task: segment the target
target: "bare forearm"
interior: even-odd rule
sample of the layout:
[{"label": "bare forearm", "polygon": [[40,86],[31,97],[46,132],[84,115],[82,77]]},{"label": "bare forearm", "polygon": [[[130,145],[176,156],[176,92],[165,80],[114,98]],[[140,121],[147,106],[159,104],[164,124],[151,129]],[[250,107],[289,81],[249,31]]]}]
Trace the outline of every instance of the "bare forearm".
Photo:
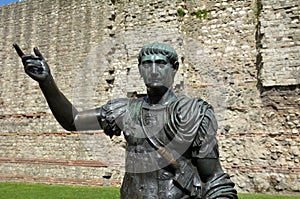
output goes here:
[{"label": "bare forearm", "polygon": [[54,80],[52,76],[49,76],[44,82],[40,83],[40,87],[45,97],[52,112],[56,119],[65,130],[72,131],[95,130],[101,129],[98,119],[100,113],[96,109],[86,110],[78,112],[72,104],[60,91],[56,85]]},{"label": "bare forearm", "polygon": [[75,118],[78,112],[77,111],[66,97],[61,93],[56,85],[56,84],[51,75],[49,75],[46,80],[40,83],[39,84],[42,91],[53,114],[62,127],[69,131],[75,131],[76,129],[74,122],[74,118]]}]

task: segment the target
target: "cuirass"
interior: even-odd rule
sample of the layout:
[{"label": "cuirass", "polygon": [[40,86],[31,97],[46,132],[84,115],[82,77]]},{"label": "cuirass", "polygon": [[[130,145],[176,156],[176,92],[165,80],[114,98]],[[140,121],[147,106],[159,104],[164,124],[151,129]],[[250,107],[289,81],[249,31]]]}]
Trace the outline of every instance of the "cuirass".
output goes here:
[{"label": "cuirass", "polygon": [[142,199],[162,199],[173,198],[171,199],[181,198],[182,194],[181,190],[173,185],[174,170],[170,169],[169,163],[151,146],[147,140],[147,136],[155,136],[161,142],[160,144],[166,145],[169,141],[169,140],[164,131],[165,120],[167,112],[165,106],[152,106],[147,105],[142,106],[138,114],[128,116],[127,120],[131,120],[127,124],[127,130],[124,134],[127,141],[126,168],[126,172],[121,191],[122,198]]},{"label": "cuirass", "polygon": [[147,136],[154,136],[158,138],[162,141],[162,144],[167,144],[169,141],[164,132],[164,127],[167,115],[166,106],[158,105],[160,106],[151,106],[145,103],[143,103],[138,113],[133,114],[127,114],[125,120],[126,120],[125,125],[126,126],[124,134],[128,145],[129,146],[143,145]]},{"label": "cuirass", "polygon": [[167,165],[168,164],[164,158],[150,145],[148,139],[147,141],[147,136],[154,136],[158,138],[163,146],[168,143],[168,139],[164,131],[164,119],[166,114],[165,110],[167,110],[162,106],[153,108],[148,106],[140,109],[140,113],[134,116],[131,115],[129,116],[131,121],[127,124],[127,132],[124,133],[127,144],[126,170],[130,172],[135,172],[140,173],[158,170]]}]

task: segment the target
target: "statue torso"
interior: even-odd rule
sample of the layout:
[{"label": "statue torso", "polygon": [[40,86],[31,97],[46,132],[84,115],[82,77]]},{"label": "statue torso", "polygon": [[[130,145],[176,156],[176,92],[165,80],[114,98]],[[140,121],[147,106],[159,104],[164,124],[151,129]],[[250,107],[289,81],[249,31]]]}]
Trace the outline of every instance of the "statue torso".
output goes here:
[{"label": "statue torso", "polygon": [[175,170],[169,164],[157,151],[146,138],[154,136],[159,143],[156,143],[165,146],[169,144],[170,139],[165,132],[165,126],[167,114],[173,114],[167,112],[167,105],[160,105],[152,106],[142,101],[135,101],[139,104],[129,108],[135,109],[128,111],[132,114],[125,115],[125,120],[128,120],[125,128],[127,130],[124,134],[127,144],[126,168],[126,172],[123,183],[121,192],[124,198],[137,198],[135,199],[143,198],[152,199],[160,198],[158,199],[170,198],[174,199],[182,197],[182,191],[173,184],[173,179],[175,175]]},{"label": "statue torso", "polygon": [[[130,198],[134,199],[147,198],[157,198],[161,199],[168,198],[183,198],[183,188],[192,191],[194,195],[198,195],[201,188],[199,176],[197,172],[191,163],[191,147],[198,134],[198,130],[207,106],[203,105],[203,101],[184,97],[174,98],[163,105],[150,105],[143,99],[128,99],[130,100],[118,99],[110,102],[102,108],[103,116],[100,120],[107,135],[119,135],[119,131],[123,131],[127,144],[126,153],[126,171],[121,190],[121,198]],[[157,145],[167,150],[174,158],[179,165],[185,165],[177,170],[162,153],[157,151]],[[121,107],[116,109],[113,107]],[[110,132],[118,132],[113,134]],[[177,181],[180,185],[178,187]]]}]

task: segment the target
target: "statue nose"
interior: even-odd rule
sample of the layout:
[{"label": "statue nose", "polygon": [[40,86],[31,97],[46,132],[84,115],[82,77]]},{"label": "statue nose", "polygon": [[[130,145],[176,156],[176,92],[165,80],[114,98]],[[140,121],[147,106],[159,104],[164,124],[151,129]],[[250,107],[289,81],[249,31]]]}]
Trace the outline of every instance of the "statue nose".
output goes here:
[{"label": "statue nose", "polygon": [[155,63],[152,65],[151,72],[151,76],[154,77],[158,76],[158,73],[156,64]]}]

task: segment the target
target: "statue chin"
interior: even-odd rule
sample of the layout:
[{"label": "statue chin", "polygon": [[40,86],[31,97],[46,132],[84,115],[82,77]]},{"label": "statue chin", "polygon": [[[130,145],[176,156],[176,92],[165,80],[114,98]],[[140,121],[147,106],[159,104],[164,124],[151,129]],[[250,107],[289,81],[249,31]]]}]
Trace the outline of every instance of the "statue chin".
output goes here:
[{"label": "statue chin", "polygon": [[153,82],[155,83],[148,83],[147,82],[146,87],[152,89],[164,90],[169,89],[169,87],[165,85],[161,84],[163,83]]}]

